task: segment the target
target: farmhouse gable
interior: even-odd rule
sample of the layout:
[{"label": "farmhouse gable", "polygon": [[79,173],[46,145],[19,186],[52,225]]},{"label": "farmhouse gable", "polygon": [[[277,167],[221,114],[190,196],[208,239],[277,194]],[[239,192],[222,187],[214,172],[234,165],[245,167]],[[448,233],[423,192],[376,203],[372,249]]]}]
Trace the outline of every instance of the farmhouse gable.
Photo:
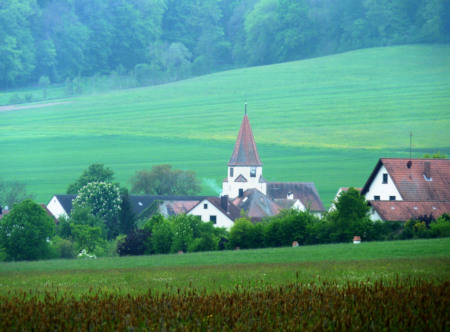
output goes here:
[{"label": "farmhouse gable", "polygon": [[417,201],[450,201],[450,160],[444,159],[406,159],[382,158],[378,162],[361,192],[365,196],[368,201],[375,200],[394,200]]},{"label": "farmhouse gable", "polygon": [[187,214],[198,216],[202,221],[207,222],[212,221],[216,227],[224,227],[229,229],[233,226],[234,222],[240,215],[240,210],[234,205],[229,201],[228,196],[222,196],[220,197],[207,197],[201,201],[190,210]]},{"label": "farmhouse gable", "polygon": [[442,159],[406,159],[382,158],[378,162],[361,192],[369,202],[371,209],[371,220],[398,221],[402,221],[417,217],[421,215],[432,215],[436,218],[443,214],[450,212],[450,160]]},{"label": "farmhouse gable", "polygon": [[52,197],[47,205],[47,209],[58,219],[63,216],[68,217],[72,214],[71,213],[73,206],[73,200],[78,196],[76,195],[71,195],[67,194],[69,195],[55,195]]}]

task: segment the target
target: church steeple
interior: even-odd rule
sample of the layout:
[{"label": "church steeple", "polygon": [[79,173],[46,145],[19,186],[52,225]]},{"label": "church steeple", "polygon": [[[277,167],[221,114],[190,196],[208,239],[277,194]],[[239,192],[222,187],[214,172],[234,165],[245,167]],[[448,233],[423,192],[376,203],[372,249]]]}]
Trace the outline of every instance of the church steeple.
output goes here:
[{"label": "church steeple", "polygon": [[261,166],[263,165],[259,157],[256,145],[252,132],[247,113],[247,104],[245,104],[245,113],[241,125],[236,143],[234,149],[233,153],[230,160],[228,164],[230,166]]},{"label": "church steeple", "polygon": [[228,176],[223,182],[223,189],[222,194],[227,195],[232,198],[242,196],[247,189],[256,189],[265,195],[267,190],[267,183],[262,176],[262,167],[263,165],[260,159],[247,114],[247,104],[245,104],[245,112],[234,148],[231,158],[228,164]]}]

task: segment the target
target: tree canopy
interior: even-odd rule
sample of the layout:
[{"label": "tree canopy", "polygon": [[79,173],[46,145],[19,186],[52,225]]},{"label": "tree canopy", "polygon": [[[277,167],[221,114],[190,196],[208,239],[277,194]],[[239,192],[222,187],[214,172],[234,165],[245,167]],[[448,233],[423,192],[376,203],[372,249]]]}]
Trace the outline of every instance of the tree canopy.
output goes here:
[{"label": "tree canopy", "polygon": [[0,206],[4,208],[4,207],[8,207],[10,210],[13,206],[13,205],[21,202],[27,199],[33,199],[33,195],[28,193],[27,194],[26,184],[15,181],[0,181]]},{"label": "tree canopy", "polygon": [[67,194],[77,194],[81,188],[82,188],[86,185],[91,182],[112,182],[113,178],[114,172],[107,167],[102,164],[91,164],[81,175],[74,183],[70,184],[67,190]]},{"label": "tree canopy", "polygon": [[203,74],[234,66],[267,64],[324,55],[361,48],[413,43],[448,43],[450,39],[450,0],[381,0],[377,1],[355,0],[204,0],[200,1],[158,0],[101,0],[91,1],[25,0],[21,1],[3,0],[0,5],[0,88],[6,88],[34,84],[42,77],[47,77],[51,83],[73,82],[80,76],[136,74],[136,79],[141,85],[159,83],[186,77],[192,74]]},{"label": "tree canopy", "polygon": [[53,235],[55,228],[54,220],[47,214],[43,207],[29,199],[15,205],[9,214],[4,217],[0,222],[0,245],[4,250],[9,260],[34,260],[48,258],[50,253],[47,239]]},{"label": "tree canopy", "polygon": [[137,171],[131,180],[132,186],[131,192],[136,194],[155,195],[188,195],[195,194],[201,191],[201,187],[199,182],[196,178],[195,172],[191,171],[173,170],[171,165],[167,164],[153,166],[150,171],[145,169],[143,170]]}]

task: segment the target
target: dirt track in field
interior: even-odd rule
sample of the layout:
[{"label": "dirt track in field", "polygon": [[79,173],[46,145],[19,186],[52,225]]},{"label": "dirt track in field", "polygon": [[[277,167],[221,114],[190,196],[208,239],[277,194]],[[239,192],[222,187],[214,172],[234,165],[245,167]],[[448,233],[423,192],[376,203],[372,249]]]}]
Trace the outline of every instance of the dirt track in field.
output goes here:
[{"label": "dirt track in field", "polygon": [[70,101],[68,102],[57,102],[41,104],[32,105],[28,105],[22,106],[12,105],[0,106],[0,112],[4,112],[18,110],[23,109],[36,108],[40,108],[49,106],[53,106],[61,104],[73,103]]}]

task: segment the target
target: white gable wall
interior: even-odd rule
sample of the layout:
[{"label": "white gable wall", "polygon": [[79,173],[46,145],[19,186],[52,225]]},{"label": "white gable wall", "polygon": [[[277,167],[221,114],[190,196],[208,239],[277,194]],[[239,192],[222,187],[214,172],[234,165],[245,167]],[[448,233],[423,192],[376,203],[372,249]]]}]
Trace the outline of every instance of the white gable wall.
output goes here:
[{"label": "white gable wall", "polygon": [[[371,200],[375,200],[375,196],[380,196],[380,200],[389,200],[391,196],[395,196],[395,200],[399,201],[403,200],[392,179],[388,173],[384,165],[382,165],[374,179],[370,185],[369,189],[365,195],[366,200],[370,201]],[[387,183],[383,183],[383,174],[387,174],[388,179]]]},{"label": "white gable wall", "polygon": [[372,221],[383,221],[383,220],[377,212],[372,206],[370,209],[370,214],[369,216]]},{"label": "white gable wall", "polygon": [[[242,189],[244,191],[248,189],[256,189],[266,195],[267,189],[267,183],[260,183],[259,181],[262,176],[262,166],[256,166],[256,176],[251,177],[251,166],[228,166],[228,181],[223,183],[223,190],[222,194],[227,195],[231,198],[235,198],[239,196],[239,189]],[[248,182],[234,182],[241,174]],[[233,170],[233,176],[231,176],[231,167]]]},{"label": "white gable wall", "polygon": [[68,214],[64,209],[59,201],[56,196],[53,196],[49,203],[47,205],[47,209],[58,219],[62,216],[68,217]]},{"label": "white gable wall", "polygon": [[[205,199],[187,213],[191,215],[200,216],[201,220],[205,222],[209,222],[211,216],[216,216],[216,222],[215,227],[224,227],[229,230],[233,225],[233,221],[220,210],[213,204],[209,200]],[[206,204],[206,209],[205,207]]]},{"label": "white gable wall", "polygon": [[307,210],[306,209],[305,207],[299,199],[297,199],[294,204],[293,207],[295,209],[303,212]]}]

